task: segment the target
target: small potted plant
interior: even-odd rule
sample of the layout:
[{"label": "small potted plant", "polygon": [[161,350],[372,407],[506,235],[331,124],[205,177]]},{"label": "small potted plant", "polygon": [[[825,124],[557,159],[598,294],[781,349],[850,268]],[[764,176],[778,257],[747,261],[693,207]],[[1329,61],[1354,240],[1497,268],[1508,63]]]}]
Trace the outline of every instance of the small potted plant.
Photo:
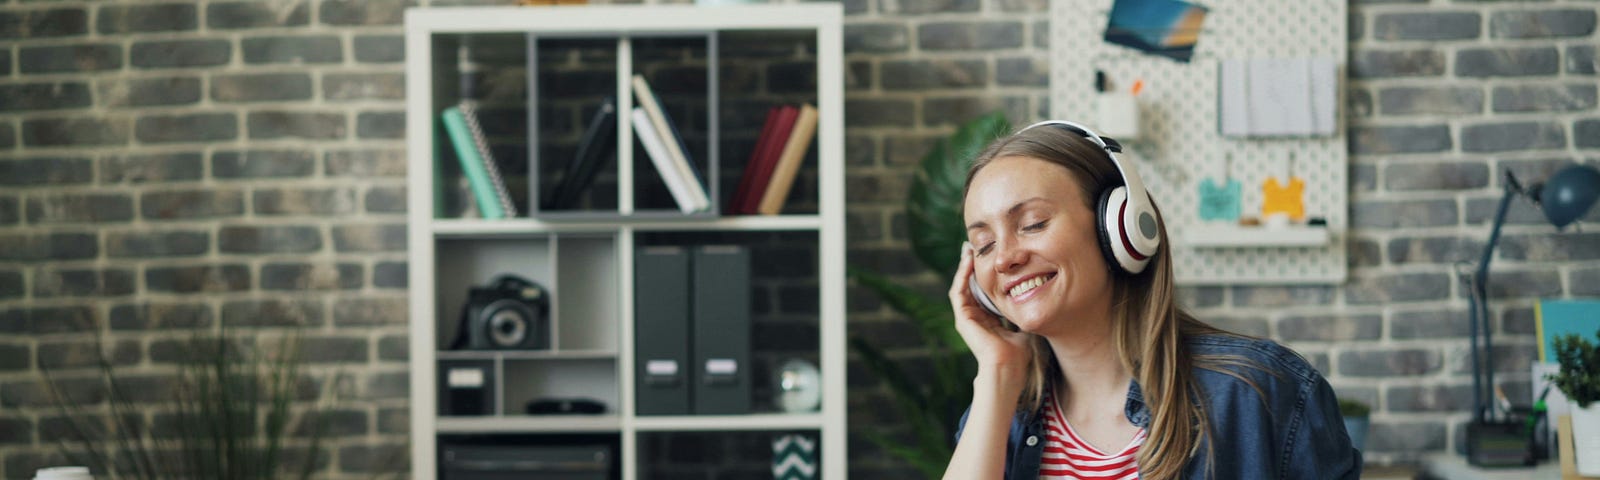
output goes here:
[{"label": "small potted plant", "polygon": [[[1554,386],[1564,393],[1572,405],[1571,422],[1578,475],[1589,476],[1600,475],[1600,347],[1575,334],[1558,335],[1553,342],[1556,357],[1560,367],[1559,372],[1547,376]],[[1600,331],[1596,331],[1596,338],[1600,340]]]},{"label": "small potted plant", "polygon": [[1338,407],[1343,418],[1344,424],[1353,445],[1357,450],[1365,450],[1364,442],[1370,423],[1370,406],[1362,401],[1340,398],[1338,402]]}]

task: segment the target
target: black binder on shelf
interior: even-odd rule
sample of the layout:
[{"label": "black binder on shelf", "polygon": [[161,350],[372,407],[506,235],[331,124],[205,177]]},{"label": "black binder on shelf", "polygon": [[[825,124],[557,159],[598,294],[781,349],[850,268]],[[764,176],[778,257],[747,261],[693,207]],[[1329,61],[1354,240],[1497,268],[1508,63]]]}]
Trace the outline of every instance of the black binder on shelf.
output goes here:
[{"label": "black binder on shelf", "polygon": [[751,401],[750,359],[750,258],[748,250],[739,246],[699,246],[692,251],[693,301],[693,387],[694,413],[716,415],[749,413]]},{"label": "black binder on shelf", "polygon": [[439,414],[445,416],[485,416],[496,415],[496,402],[499,392],[493,360],[440,360],[438,366],[438,392]]},{"label": "black binder on shelf", "polygon": [[635,371],[636,411],[638,415],[685,415],[691,413],[690,364],[690,287],[689,278],[690,254],[683,247],[647,247],[637,250],[635,262],[635,287],[636,305],[635,338],[636,360]]}]

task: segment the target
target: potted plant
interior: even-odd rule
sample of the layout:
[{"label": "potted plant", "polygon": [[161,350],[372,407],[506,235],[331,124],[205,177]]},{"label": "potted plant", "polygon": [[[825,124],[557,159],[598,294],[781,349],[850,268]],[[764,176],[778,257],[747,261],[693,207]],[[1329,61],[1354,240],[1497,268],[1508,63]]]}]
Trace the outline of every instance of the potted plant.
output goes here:
[{"label": "potted plant", "polygon": [[[898,362],[863,337],[852,336],[850,344],[868,370],[887,384],[897,413],[911,432],[911,441],[871,429],[863,432],[868,440],[917,468],[927,478],[941,478],[953,452],[954,437],[961,413],[970,404],[976,365],[968,348],[954,328],[953,312],[944,294],[930,295],[871,271],[852,267],[848,275],[859,284],[872,290],[890,306],[910,319],[927,350],[933,378],[925,380],[910,375],[929,364],[913,361]],[[909,190],[906,202],[909,234],[915,255],[942,279],[952,278],[958,265],[960,248],[967,235],[959,214],[967,171],[978,152],[993,140],[1009,132],[1010,125],[1003,113],[997,111],[970,121],[939,142],[925,155]]]},{"label": "potted plant", "polygon": [[[1571,422],[1577,470],[1581,476],[1600,476],[1600,347],[1575,334],[1564,334],[1556,337],[1553,342],[1556,357],[1560,367],[1559,372],[1546,377],[1557,388],[1565,394],[1573,406],[1571,410]],[[1600,340],[1600,330],[1596,330],[1596,338]]]},{"label": "potted plant", "polygon": [[1362,401],[1340,398],[1338,402],[1338,407],[1343,418],[1344,425],[1354,447],[1359,450],[1365,450],[1364,445],[1365,438],[1370,425],[1370,406]]},{"label": "potted plant", "polygon": [[[326,466],[328,418],[337,401],[331,392],[337,377],[318,381],[302,369],[298,329],[291,329],[275,341],[260,339],[261,332],[235,333],[225,324],[217,329],[193,331],[164,387],[148,391],[146,374],[123,372],[108,355],[101,328],[94,328],[96,380],[107,392],[104,406],[98,398],[74,398],[58,384],[54,371],[43,372],[59,413],[66,419],[64,437],[56,439],[63,457],[107,478],[148,480],[182,478],[200,478],[224,480],[310,479]],[[403,467],[404,451],[395,450],[383,465]],[[143,419],[149,413],[155,420]]]}]

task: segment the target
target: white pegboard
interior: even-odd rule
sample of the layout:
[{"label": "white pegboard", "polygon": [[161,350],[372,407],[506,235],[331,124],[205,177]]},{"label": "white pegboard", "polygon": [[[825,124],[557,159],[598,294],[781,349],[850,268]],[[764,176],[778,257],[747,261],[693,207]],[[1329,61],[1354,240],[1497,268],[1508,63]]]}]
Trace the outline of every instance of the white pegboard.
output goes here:
[{"label": "white pegboard", "polygon": [[[1093,127],[1095,122],[1095,71],[1105,71],[1114,88],[1125,89],[1137,78],[1145,84],[1139,96],[1141,139],[1127,142],[1123,158],[1135,161],[1162,211],[1173,243],[1177,282],[1186,284],[1340,283],[1346,277],[1347,175],[1346,131],[1343,118],[1347,15],[1344,0],[1232,0],[1200,3],[1209,8],[1192,60],[1185,63],[1102,41],[1113,0],[1057,0],[1051,2],[1051,114],[1055,118],[1080,120]],[[1284,139],[1242,139],[1221,136],[1218,129],[1217,70],[1222,59],[1324,57],[1333,59],[1338,67],[1337,129],[1334,136]],[[1208,178],[1222,179],[1227,172],[1242,184],[1241,214],[1260,217],[1262,184],[1268,177],[1282,178],[1290,172],[1292,158],[1293,175],[1305,180],[1306,217],[1326,217],[1330,234],[1328,245],[1317,247],[1247,247],[1199,248],[1184,245],[1184,233],[1190,226],[1201,225],[1198,203],[1199,183]]]}]

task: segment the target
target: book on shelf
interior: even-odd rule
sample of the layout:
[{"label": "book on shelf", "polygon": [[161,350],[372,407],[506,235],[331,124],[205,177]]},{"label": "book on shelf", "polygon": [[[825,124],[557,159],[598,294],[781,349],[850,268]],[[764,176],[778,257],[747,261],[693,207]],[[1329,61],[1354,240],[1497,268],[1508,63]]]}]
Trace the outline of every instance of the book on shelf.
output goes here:
[{"label": "book on shelf", "polygon": [[800,166],[809,150],[818,122],[818,111],[813,105],[805,104],[799,108],[799,113],[792,130],[785,142],[769,181],[760,199],[756,213],[764,215],[776,215],[780,212],[787,198]]},{"label": "book on shelf", "polygon": [[516,216],[516,208],[494,159],[477,117],[473,103],[465,101],[457,105],[447,108],[441,114],[442,120],[457,158],[470,185],[479,211],[484,219],[496,219]]},{"label": "book on shelf", "polygon": [[663,180],[682,213],[693,213],[706,207],[690,191],[688,185],[691,181],[683,177],[679,170],[675,168],[660,135],[656,131],[643,107],[635,107],[632,112],[633,130],[645,149],[648,156]]},{"label": "book on shelf", "polygon": [[575,154],[569,161],[561,179],[545,197],[543,204],[545,209],[570,209],[575,207],[581,194],[590,187],[597,172],[601,170],[615,148],[616,120],[617,122],[615,99],[609,96],[596,109],[590,122],[581,137]]},{"label": "book on shelf", "polygon": [[495,159],[478,117],[475,102],[463,101],[459,106],[462,115],[473,141],[474,149],[478,153],[505,217],[516,217],[518,213],[513,199],[507,187],[507,183],[500,171],[499,164]]},{"label": "book on shelf", "polygon": [[445,142],[445,135],[441,125],[434,123],[431,127],[433,136],[432,147],[432,163],[431,161],[433,184],[433,190],[432,194],[433,206],[432,217],[441,218],[448,216],[447,209],[447,183],[444,179],[444,153],[443,146]]},{"label": "book on shelf", "polygon": [[667,157],[669,167],[676,172],[675,177],[680,178],[688,196],[693,199],[693,208],[684,212],[690,213],[708,208],[710,204],[710,199],[698,176],[690,164],[686,146],[645,78],[636,73],[632,78],[632,88],[639,104],[635,111],[642,109],[647,121],[634,123],[636,131],[642,125],[649,125],[659,139],[663,152]]},{"label": "book on shelf", "polygon": [[752,154],[752,159],[746,167],[746,175],[741,179],[741,183],[749,182],[747,186],[742,186],[739,191],[744,193],[736,200],[736,213],[747,215],[758,213],[758,207],[785,144],[792,131],[800,110],[797,105],[782,105],[771,119],[771,125],[763,128],[763,138],[758,139],[757,148]]},{"label": "book on shelf", "polygon": [[768,109],[760,132],[748,158],[731,201],[724,207],[724,214],[733,215],[743,213],[739,210],[744,198],[748,195],[755,173],[753,166],[757,163],[761,152],[770,140],[771,132],[775,126],[776,119],[782,108],[781,106],[773,106]]}]

